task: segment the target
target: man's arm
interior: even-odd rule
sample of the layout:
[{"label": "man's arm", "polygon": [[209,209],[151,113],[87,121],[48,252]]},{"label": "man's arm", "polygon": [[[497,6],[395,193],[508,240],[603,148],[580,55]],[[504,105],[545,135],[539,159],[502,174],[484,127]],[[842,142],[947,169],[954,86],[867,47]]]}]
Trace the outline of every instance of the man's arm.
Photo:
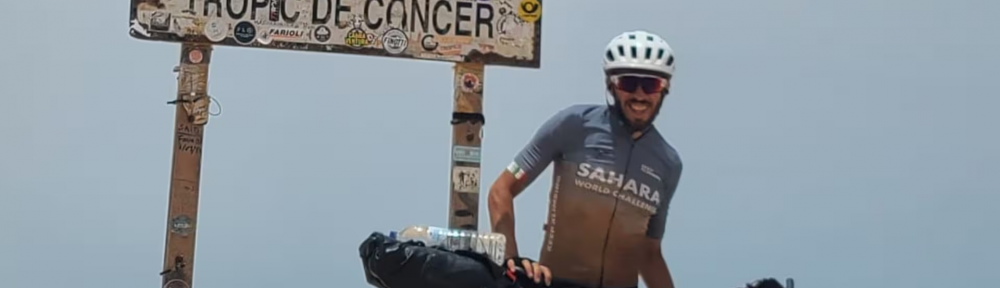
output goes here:
[{"label": "man's arm", "polygon": [[649,222],[646,241],[644,241],[643,246],[646,255],[640,264],[640,274],[647,287],[652,288],[675,288],[673,280],[661,250],[661,244],[665,229],[667,215],[669,206],[678,184],[682,168],[679,163],[673,171],[669,171],[667,176],[664,180],[667,188],[658,207],[657,213],[652,216]]},{"label": "man's arm", "polygon": [[515,257],[519,254],[516,243],[514,224],[513,202],[513,198],[519,194],[522,189],[515,188],[516,182],[515,176],[510,171],[504,170],[498,177],[490,189],[488,197],[488,206],[492,230],[493,232],[502,234],[506,236],[505,259]]},{"label": "man's arm", "polygon": [[490,189],[488,199],[488,206],[492,231],[506,236],[507,240],[505,259],[520,255],[516,243],[514,224],[513,199],[525,188],[562,152],[568,132],[580,128],[573,127],[575,117],[572,108],[567,108],[550,117],[536,132],[530,141],[515,158],[513,162],[498,176]]},{"label": "man's arm", "polygon": [[647,287],[652,288],[675,288],[672,277],[661,251],[661,243],[660,239],[654,239],[650,238],[645,241],[644,245],[647,251],[644,255],[647,255],[640,266],[640,274]]}]

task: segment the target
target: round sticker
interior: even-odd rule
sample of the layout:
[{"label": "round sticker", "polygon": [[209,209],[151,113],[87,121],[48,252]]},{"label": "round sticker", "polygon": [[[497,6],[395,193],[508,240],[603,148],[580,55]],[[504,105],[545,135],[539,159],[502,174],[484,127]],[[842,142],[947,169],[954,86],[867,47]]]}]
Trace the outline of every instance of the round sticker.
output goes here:
[{"label": "round sticker", "polygon": [[328,27],[324,26],[318,26],[313,32],[313,38],[317,41],[323,43],[324,43],[330,40],[331,36],[331,31]]},{"label": "round sticker", "polygon": [[200,64],[203,60],[204,55],[203,55],[202,51],[201,51],[197,49],[192,49],[188,54],[188,58],[191,63],[196,64]]},{"label": "round sticker", "polygon": [[214,42],[218,42],[223,41],[227,36],[228,32],[228,26],[222,19],[218,18],[212,18],[205,24],[203,33],[208,40]]},{"label": "round sticker", "polygon": [[518,6],[518,14],[519,18],[528,23],[533,23],[539,19],[541,15],[542,9],[541,4],[536,0],[521,0]]},{"label": "round sticker", "polygon": [[162,287],[167,288],[190,288],[190,285],[183,280],[181,279],[173,279],[168,281],[167,281],[165,285]]},{"label": "round sticker", "polygon": [[365,31],[358,28],[353,29],[349,30],[345,38],[345,44],[353,48],[361,48],[367,46],[371,44],[369,40],[368,35]]},{"label": "round sticker", "polygon": [[399,54],[405,51],[408,45],[408,39],[406,35],[402,30],[396,29],[390,29],[384,33],[381,39],[382,44],[385,51],[391,54]]},{"label": "round sticker", "polygon": [[263,30],[259,32],[259,37],[257,38],[257,42],[264,45],[268,45],[272,42],[273,38],[274,37],[271,37],[270,31],[265,30]]},{"label": "round sticker", "polygon": [[254,41],[257,36],[257,30],[253,23],[246,21],[241,21],[235,25],[233,30],[234,38],[239,44],[248,45]]},{"label": "round sticker", "polygon": [[465,92],[474,92],[476,87],[480,84],[480,79],[475,75],[471,73],[465,73],[462,77],[462,81],[461,90]]}]

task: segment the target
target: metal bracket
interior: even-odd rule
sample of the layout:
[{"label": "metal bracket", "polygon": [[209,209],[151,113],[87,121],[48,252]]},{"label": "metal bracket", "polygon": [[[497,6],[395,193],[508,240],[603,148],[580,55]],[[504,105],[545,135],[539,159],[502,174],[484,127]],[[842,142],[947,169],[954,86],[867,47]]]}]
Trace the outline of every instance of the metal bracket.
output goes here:
[{"label": "metal bracket", "polygon": [[175,257],[174,262],[174,267],[171,268],[161,272],[160,273],[159,275],[162,276],[167,274],[176,272],[181,271],[186,265],[183,255],[179,255]]}]

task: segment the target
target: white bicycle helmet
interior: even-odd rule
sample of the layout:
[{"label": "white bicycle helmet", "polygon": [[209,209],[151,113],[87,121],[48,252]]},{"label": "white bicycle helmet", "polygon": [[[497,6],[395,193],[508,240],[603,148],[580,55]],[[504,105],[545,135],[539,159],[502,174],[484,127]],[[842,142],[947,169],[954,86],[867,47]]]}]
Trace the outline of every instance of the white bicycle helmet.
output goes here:
[{"label": "white bicycle helmet", "polygon": [[605,73],[613,74],[617,70],[650,72],[670,79],[674,73],[674,52],[666,41],[659,36],[642,30],[637,30],[623,33],[611,40],[606,47],[604,69]]}]

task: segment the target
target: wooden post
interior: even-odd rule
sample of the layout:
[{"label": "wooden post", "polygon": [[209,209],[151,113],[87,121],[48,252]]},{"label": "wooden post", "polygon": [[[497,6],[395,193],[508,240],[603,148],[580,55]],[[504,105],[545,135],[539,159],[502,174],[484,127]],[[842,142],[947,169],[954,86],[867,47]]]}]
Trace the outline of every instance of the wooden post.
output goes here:
[{"label": "wooden post", "polygon": [[456,63],[454,67],[454,79],[455,83],[453,116],[451,122],[453,129],[452,154],[449,215],[449,228],[455,229],[478,230],[481,156],[482,128],[485,123],[485,119],[483,115],[483,95],[484,63]]},{"label": "wooden post", "polygon": [[182,43],[180,65],[174,69],[178,74],[177,99],[169,103],[176,105],[175,127],[173,143],[173,156],[168,209],[165,252],[161,288],[190,288],[193,276],[196,231],[204,128],[207,123],[210,98],[207,93],[208,75],[212,52],[212,46],[204,44]]}]

